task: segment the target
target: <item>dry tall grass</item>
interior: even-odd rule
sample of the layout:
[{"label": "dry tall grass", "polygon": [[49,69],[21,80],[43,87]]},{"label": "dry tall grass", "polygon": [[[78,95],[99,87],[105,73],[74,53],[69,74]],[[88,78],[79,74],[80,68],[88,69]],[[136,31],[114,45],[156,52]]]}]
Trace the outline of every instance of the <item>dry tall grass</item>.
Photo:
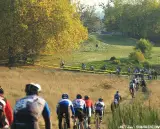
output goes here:
[{"label": "dry tall grass", "polygon": [[19,69],[9,70],[8,68],[0,67],[0,85],[4,88],[6,97],[8,98],[11,103],[12,106],[14,106],[16,100],[24,96],[25,96],[24,89],[26,83],[35,82],[35,83],[39,83],[42,87],[43,91],[40,95],[44,97],[47,101],[48,102],[51,109],[52,115],[52,121],[54,129],[58,128],[57,127],[57,119],[55,111],[57,102],[61,98],[61,94],[63,93],[67,93],[70,95],[70,99],[73,100],[75,97],[77,93],[79,93],[83,95],[90,95],[94,102],[101,96],[103,97],[106,104],[109,109],[110,105],[110,104],[113,98],[114,93],[118,90],[119,90],[123,97],[124,96],[129,93],[128,92],[128,80],[121,78],[111,78],[104,75],[86,74],[82,73],[62,72],[58,71],[54,72],[50,72],[49,70],[39,69],[38,70],[34,69]]}]

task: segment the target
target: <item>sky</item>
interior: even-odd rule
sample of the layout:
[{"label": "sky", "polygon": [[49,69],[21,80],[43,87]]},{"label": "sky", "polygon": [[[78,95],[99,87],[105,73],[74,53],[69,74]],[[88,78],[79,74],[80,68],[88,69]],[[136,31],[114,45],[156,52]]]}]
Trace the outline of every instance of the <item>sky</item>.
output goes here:
[{"label": "sky", "polygon": [[[90,6],[95,5],[96,5],[96,7],[97,11],[96,11],[99,16],[100,14],[100,17],[103,17],[104,16],[103,11],[101,7],[99,7],[99,4],[102,3],[107,4],[108,2],[108,0],[80,0],[80,2],[87,5],[92,5]],[[76,1],[77,0],[75,0],[75,1]]]}]

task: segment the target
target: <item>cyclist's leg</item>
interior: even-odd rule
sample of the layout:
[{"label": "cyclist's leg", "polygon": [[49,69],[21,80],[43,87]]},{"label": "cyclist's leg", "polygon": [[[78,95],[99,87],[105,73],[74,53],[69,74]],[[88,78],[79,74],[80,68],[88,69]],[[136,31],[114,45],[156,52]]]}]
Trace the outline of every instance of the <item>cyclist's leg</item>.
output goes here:
[{"label": "cyclist's leg", "polygon": [[69,112],[66,112],[66,119],[67,127],[70,128],[70,116]]},{"label": "cyclist's leg", "polygon": [[84,129],[83,123],[84,119],[84,115],[83,111],[80,111],[78,117],[80,124],[81,129]]},{"label": "cyclist's leg", "polygon": [[91,120],[92,111],[90,107],[88,110],[88,125],[90,128]]},{"label": "cyclist's leg", "polygon": [[99,112],[100,124],[102,122],[103,112],[104,111],[99,111]]},{"label": "cyclist's leg", "polygon": [[62,114],[59,114],[58,118],[59,122],[59,129],[62,129]]}]

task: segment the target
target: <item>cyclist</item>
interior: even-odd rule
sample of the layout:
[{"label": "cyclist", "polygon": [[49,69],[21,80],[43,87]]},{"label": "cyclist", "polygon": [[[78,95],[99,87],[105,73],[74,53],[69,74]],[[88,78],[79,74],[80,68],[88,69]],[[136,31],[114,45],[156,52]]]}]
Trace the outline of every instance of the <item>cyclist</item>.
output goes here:
[{"label": "cyclist", "polygon": [[69,100],[69,98],[68,94],[64,94],[66,93],[62,94],[62,98],[58,103],[57,107],[57,111],[56,111],[58,116],[59,122],[59,129],[62,129],[62,120],[64,113],[65,115],[66,121],[68,129],[69,127],[70,129],[70,115],[69,108],[72,112],[72,118],[75,114],[75,113],[72,102]]},{"label": "cyclist", "polygon": [[135,87],[135,85],[134,80],[132,80],[129,85],[129,90],[132,96],[133,97],[134,97]]},{"label": "cyclist", "polygon": [[86,110],[87,112],[86,113],[88,117],[88,125],[90,129],[91,117],[92,113],[94,113],[94,108],[93,103],[89,96],[85,95],[87,96],[84,96],[84,100],[86,104]]},{"label": "cyclist", "polygon": [[4,92],[3,88],[0,87],[0,128],[3,129],[9,129],[9,125],[10,127],[13,121],[13,116],[12,109],[8,101],[4,96]]},{"label": "cyclist", "polygon": [[119,95],[119,91],[116,91],[116,94],[114,96],[114,100],[115,104],[118,104],[119,106],[119,101],[122,99],[120,93]]},{"label": "cyclist", "polygon": [[28,84],[27,84],[25,88],[26,95],[27,96],[17,101],[15,106],[14,109],[14,116],[13,129],[39,129],[38,122],[38,120],[41,114],[43,116],[45,124],[45,129],[51,129],[50,115],[50,111],[47,103],[44,99],[38,96],[38,95],[41,90],[41,86],[39,84],[32,83]]},{"label": "cyclist", "polygon": [[73,102],[73,104],[75,111],[75,118],[78,118],[80,123],[81,129],[84,129],[83,125],[83,121],[86,113],[86,105],[84,100],[83,100],[81,95],[79,94],[77,94],[76,98]]},{"label": "cyclist", "polygon": [[95,116],[99,115],[100,121],[101,122],[102,122],[102,118],[104,114],[105,106],[104,101],[103,103],[103,98],[99,98],[97,102],[95,104]]}]

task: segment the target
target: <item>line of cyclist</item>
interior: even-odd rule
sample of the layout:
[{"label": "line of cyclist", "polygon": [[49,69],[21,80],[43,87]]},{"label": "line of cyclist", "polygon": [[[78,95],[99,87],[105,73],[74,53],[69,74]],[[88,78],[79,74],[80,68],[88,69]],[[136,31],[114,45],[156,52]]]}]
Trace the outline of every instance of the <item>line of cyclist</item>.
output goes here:
[{"label": "line of cyclist", "polygon": [[[51,129],[51,118],[50,120],[51,114],[50,109],[47,103],[43,98],[39,96],[39,94],[41,90],[41,86],[38,84],[32,83],[28,83],[30,84],[26,84],[25,89],[26,96],[16,101],[16,103],[14,107],[13,114],[12,113],[12,109],[6,107],[10,107],[8,102],[4,96],[4,92],[2,88],[0,88],[0,97],[1,95],[0,102],[0,107],[4,107],[0,110],[0,118],[1,118],[1,113],[2,111],[2,116],[4,121],[1,121],[2,119],[0,119],[0,127],[2,129],[9,129],[9,126],[11,126],[11,129],[40,129],[39,126],[38,121],[41,115],[42,115],[45,123],[45,129]],[[82,95],[78,94],[77,95],[75,100],[71,101],[68,94],[62,94],[62,99],[58,102],[57,106],[57,110],[56,110],[59,121],[59,129],[62,129],[62,123],[63,115],[65,114],[66,121],[68,128],[71,128],[70,123],[71,116],[70,111],[72,112],[72,118],[77,119],[78,119],[81,124],[81,129],[83,129],[83,124],[82,124],[86,116],[87,118],[88,116],[88,123],[90,128],[92,114],[98,115],[101,123],[104,114],[105,106],[103,99],[104,98],[99,98],[98,100],[94,105],[93,102],[88,95],[84,96],[82,99]],[[115,103],[119,103],[120,97],[119,91],[118,90],[114,96],[114,99]]]},{"label": "line of cyclist", "polygon": [[143,78],[139,78],[136,76],[130,81],[129,86],[129,90],[133,98],[136,91],[138,91],[139,87],[139,86],[146,87],[146,82],[144,78],[142,77]]},{"label": "line of cyclist", "polygon": [[88,95],[84,96],[84,100],[80,94],[77,94],[76,98],[72,103],[70,99],[69,101],[69,95],[67,94],[62,94],[62,99],[58,102],[57,109],[57,113],[59,121],[59,129],[62,129],[62,122],[63,114],[65,114],[68,128],[70,128],[70,118],[69,107],[72,113],[72,118],[78,118],[80,123],[81,129],[83,129],[83,121],[85,117],[88,117],[88,125],[90,129],[90,127],[92,114],[99,115],[100,120],[102,123],[102,118],[104,114],[105,106],[104,101],[103,103],[103,98],[99,98],[97,102],[93,105],[93,102]]}]

